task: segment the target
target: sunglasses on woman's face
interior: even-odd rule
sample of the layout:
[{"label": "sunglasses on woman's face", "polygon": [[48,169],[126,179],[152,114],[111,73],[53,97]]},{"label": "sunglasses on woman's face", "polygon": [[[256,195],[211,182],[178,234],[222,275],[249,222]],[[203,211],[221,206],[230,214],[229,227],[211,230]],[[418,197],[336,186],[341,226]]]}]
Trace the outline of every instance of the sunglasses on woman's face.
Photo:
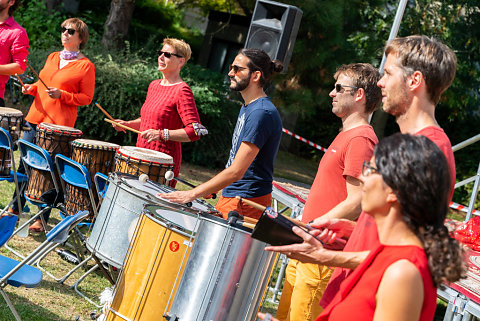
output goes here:
[{"label": "sunglasses on woman's face", "polygon": [[74,29],[69,28],[61,27],[61,31],[62,35],[65,31],[68,31],[68,34],[72,36],[75,34],[76,30]]},{"label": "sunglasses on woman's face", "polygon": [[167,52],[160,50],[159,49],[158,54],[159,58],[162,54],[168,59],[170,59],[172,55],[177,57],[179,58],[183,58],[182,56],[174,53]]}]

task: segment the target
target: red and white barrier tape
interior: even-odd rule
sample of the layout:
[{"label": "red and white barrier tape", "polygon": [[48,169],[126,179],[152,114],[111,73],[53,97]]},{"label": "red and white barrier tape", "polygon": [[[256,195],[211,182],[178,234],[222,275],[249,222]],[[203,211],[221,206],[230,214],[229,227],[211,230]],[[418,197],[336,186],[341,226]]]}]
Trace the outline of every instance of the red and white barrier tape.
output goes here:
[{"label": "red and white barrier tape", "polygon": [[[468,206],[465,206],[457,203],[451,202],[450,201],[449,207],[453,209],[459,210],[464,212],[468,212]],[[474,209],[472,213],[472,214],[479,215],[480,215],[480,211]]]},{"label": "red and white barrier tape", "polygon": [[327,149],[302,137],[291,132],[284,128],[282,128],[283,132],[299,140],[308,144],[313,147],[322,151],[326,153]]}]

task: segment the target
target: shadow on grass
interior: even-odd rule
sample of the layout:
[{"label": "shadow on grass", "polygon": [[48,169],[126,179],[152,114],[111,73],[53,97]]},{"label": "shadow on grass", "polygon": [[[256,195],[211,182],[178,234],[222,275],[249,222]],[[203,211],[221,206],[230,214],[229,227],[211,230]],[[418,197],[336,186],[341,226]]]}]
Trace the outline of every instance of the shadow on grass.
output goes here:
[{"label": "shadow on grass", "polygon": [[[64,320],[62,317],[46,309],[39,305],[34,304],[28,299],[20,295],[11,292],[13,288],[10,286],[5,289],[9,297],[16,309],[22,319],[22,320],[35,321],[52,321],[57,320],[61,321]],[[10,310],[1,297],[2,304],[0,304],[0,320],[5,321],[15,321],[15,318]]]}]

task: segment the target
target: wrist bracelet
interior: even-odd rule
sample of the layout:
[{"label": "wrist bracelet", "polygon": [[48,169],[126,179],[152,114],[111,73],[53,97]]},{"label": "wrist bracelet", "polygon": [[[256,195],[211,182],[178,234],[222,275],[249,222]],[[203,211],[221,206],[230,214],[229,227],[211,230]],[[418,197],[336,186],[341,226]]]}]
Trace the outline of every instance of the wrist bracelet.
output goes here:
[{"label": "wrist bracelet", "polygon": [[169,131],[168,129],[164,129],[163,132],[163,137],[164,141],[168,141],[169,139]]}]

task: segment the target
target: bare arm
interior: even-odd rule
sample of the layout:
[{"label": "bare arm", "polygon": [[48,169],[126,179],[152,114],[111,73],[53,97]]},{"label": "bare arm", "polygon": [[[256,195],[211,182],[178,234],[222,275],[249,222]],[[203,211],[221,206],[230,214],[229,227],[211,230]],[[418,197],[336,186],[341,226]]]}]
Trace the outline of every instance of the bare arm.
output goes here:
[{"label": "bare arm", "polygon": [[297,227],[293,227],[293,232],[303,238],[304,242],[299,244],[294,244],[282,246],[269,246],[264,249],[271,251],[275,251],[287,255],[287,257],[295,259],[305,263],[310,263],[319,264],[336,267],[355,269],[368,255],[370,251],[354,252],[348,252],[328,250],[324,248],[321,242],[314,237],[320,234],[320,230],[316,230],[310,231],[310,234]]},{"label": "bare arm", "polygon": [[[138,119],[127,121],[126,121],[119,119],[115,119],[115,123],[116,122],[134,129],[139,130],[140,128],[141,118],[136,118]],[[116,131],[125,131],[122,127],[112,124]]]},{"label": "bare arm", "polygon": [[335,218],[355,220],[360,215],[361,211],[362,184],[360,180],[351,176],[347,176],[346,180],[347,198],[343,201],[338,204],[332,209],[321,217],[328,218]]},{"label": "bare arm", "polygon": [[24,71],[18,63],[9,63],[7,64],[0,64],[0,75],[7,75],[22,74]]},{"label": "bare arm", "polygon": [[392,321],[404,321],[419,320],[424,298],[424,289],[422,277],[416,266],[408,260],[401,260],[394,263],[387,268],[383,276],[376,294],[376,308],[373,321],[387,320]]},{"label": "bare arm", "polygon": [[[187,133],[186,133],[185,129],[177,129],[173,130],[169,130],[169,140],[173,141],[184,142],[191,142],[191,140]],[[163,140],[163,137],[161,137],[161,130],[159,129],[149,129],[142,132],[141,136],[147,140],[149,142],[154,141],[158,141]]]},{"label": "bare arm", "polygon": [[239,148],[232,164],[214,177],[206,182],[189,191],[180,191],[164,194],[158,194],[158,196],[174,202],[183,203],[189,202],[197,198],[207,196],[218,191],[243,177],[245,173],[259,152],[259,148],[254,144],[247,142],[242,142]]}]

